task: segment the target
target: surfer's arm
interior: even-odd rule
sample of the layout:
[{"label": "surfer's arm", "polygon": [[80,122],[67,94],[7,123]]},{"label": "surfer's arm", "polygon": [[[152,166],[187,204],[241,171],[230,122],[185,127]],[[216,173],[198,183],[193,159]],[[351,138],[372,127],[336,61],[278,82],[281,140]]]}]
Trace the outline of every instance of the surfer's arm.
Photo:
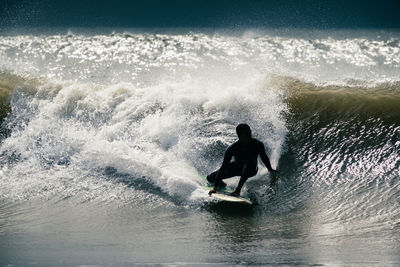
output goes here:
[{"label": "surfer's arm", "polygon": [[260,157],[262,161],[267,168],[270,172],[275,172],[277,171],[273,169],[270,163],[270,161],[267,155],[266,154],[264,145],[261,143],[260,142],[259,153]]}]

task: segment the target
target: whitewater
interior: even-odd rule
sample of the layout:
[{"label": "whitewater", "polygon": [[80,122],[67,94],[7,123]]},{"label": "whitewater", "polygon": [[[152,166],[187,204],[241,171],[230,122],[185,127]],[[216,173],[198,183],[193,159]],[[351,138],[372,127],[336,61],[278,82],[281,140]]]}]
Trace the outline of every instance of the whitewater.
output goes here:
[{"label": "whitewater", "polygon": [[[286,33],[251,31],[238,34],[193,32],[169,33],[149,33],[126,31],[99,34],[72,30],[64,34],[11,34],[0,37],[0,265],[129,265],[133,264],[216,265],[376,265],[399,265],[400,213],[400,38],[399,32],[353,31],[344,32],[324,31],[310,35],[299,32]],[[215,203],[201,187],[206,183],[203,177],[220,166],[225,149],[236,140],[235,127],[242,122],[250,124],[255,137],[264,142],[273,167],[279,170],[277,185],[270,186],[271,176],[261,162],[258,174],[246,183],[242,193],[256,204],[246,209]],[[227,180],[229,186],[234,187],[238,178]]]}]

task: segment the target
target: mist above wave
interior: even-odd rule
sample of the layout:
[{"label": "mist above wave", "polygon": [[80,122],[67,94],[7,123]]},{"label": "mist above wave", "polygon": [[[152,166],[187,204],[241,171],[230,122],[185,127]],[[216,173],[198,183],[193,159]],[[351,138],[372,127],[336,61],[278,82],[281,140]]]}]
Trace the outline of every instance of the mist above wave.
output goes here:
[{"label": "mist above wave", "polygon": [[249,68],[256,72],[273,72],[279,75],[287,75],[318,82],[339,82],[349,79],[357,79],[375,82],[398,80],[398,71],[400,67],[400,39],[379,40],[363,38],[345,38],[337,39],[329,37],[311,39],[247,34],[240,36],[210,35],[198,33],[182,34],[125,34],[93,35],[67,34],[63,35],[25,35],[0,37],[0,54],[1,62],[0,69],[21,73],[28,73],[41,77],[105,83],[131,82],[140,85],[156,84],[167,77],[175,81],[187,76],[194,75],[204,72],[213,78],[212,73],[216,70],[240,73]]}]

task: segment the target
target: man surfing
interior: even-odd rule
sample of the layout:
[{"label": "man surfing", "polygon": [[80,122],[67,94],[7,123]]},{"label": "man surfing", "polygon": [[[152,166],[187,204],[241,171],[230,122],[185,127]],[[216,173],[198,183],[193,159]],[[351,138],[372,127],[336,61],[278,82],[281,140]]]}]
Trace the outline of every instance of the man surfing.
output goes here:
[{"label": "man surfing", "polygon": [[239,124],[236,128],[236,132],[238,136],[239,140],[229,146],[225,153],[223,162],[221,168],[213,172],[207,176],[207,180],[214,185],[213,189],[209,191],[209,195],[216,193],[218,188],[222,188],[227,185],[221,180],[237,176],[241,176],[240,180],[235,190],[230,194],[237,197],[238,197],[244,184],[248,178],[257,174],[258,168],[258,164],[257,159],[259,154],[264,164],[270,172],[278,172],[272,168],[269,159],[265,151],[264,144],[251,136],[251,130],[248,124]]}]

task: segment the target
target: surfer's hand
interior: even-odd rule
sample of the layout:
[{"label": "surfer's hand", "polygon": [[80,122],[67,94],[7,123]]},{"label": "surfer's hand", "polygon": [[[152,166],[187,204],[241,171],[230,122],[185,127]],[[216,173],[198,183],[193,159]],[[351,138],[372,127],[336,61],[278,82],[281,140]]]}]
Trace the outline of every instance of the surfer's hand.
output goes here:
[{"label": "surfer's hand", "polygon": [[213,195],[211,194],[218,192],[214,189],[210,190],[208,194],[211,195]]}]

